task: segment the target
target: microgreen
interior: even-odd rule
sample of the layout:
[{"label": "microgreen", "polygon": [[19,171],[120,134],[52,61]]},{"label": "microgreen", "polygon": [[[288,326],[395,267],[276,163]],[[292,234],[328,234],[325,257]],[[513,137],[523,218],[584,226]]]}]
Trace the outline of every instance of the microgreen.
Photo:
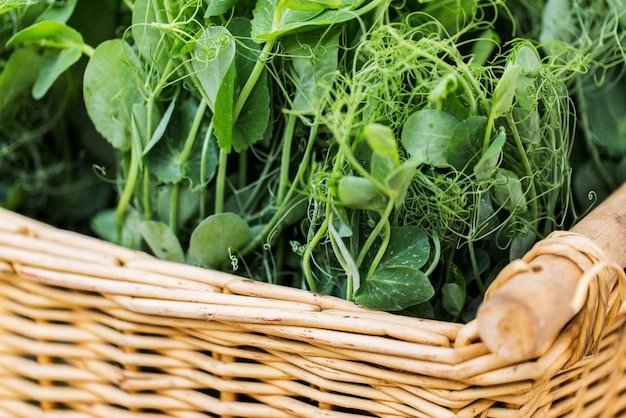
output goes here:
[{"label": "microgreen", "polygon": [[[232,272],[252,278],[332,294],[375,309],[461,321],[470,320],[489,283],[508,260],[521,256],[539,239],[555,229],[566,228],[578,219],[571,194],[580,195],[578,208],[589,209],[588,191],[607,193],[625,177],[624,103],[625,33],[624,0],[593,0],[571,3],[560,0],[497,1],[287,0],[236,1],[232,0],[139,0],[120,3],[113,12],[122,16],[119,29],[100,40],[74,25],[78,2],[45,2],[15,0],[0,2],[0,18],[12,24],[1,31],[3,55],[0,77],[0,116],[15,121],[19,109],[29,109],[24,130],[16,123],[1,127],[0,133],[11,140],[0,142],[0,171],[3,176],[26,159],[34,132],[54,132],[59,121],[66,121],[64,87],[81,84],[84,108],[104,148],[115,158],[99,163],[100,188],[117,192],[115,204],[101,203],[90,227],[100,237],[168,259]],[[0,176],[0,203],[17,208],[26,201],[28,181],[8,183]],[[46,178],[57,166],[38,167],[41,150],[23,168]],[[44,117],[32,112],[32,103],[46,103]]]}]

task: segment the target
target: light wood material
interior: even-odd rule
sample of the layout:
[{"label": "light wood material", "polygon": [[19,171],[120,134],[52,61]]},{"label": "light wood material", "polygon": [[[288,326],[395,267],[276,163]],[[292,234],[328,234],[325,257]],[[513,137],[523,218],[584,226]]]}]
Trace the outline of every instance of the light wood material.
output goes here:
[{"label": "light wood material", "polygon": [[[404,417],[523,417],[626,417],[626,349],[623,275],[615,274],[594,250],[574,258],[585,272],[568,295],[561,291],[553,301],[571,307],[572,319],[553,336],[536,358],[520,361],[496,353],[481,339],[478,320],[465,325],[406,317],[365,309],[346,301],[301,290],[255,282],[228,274],[158,260],[145,254],[51,227],[0,209],[0,417],[92,418],[323,417],[344,418],[367,417],[395,418]],[[542,251],[564,253],[590,242],[576,234],[559,233],[536,251],[537,259]],[[558,290],[566,285],[538,280],[527,286],[538,286],[534,295],[549,294],[550,285]],[[512,282],[504,276],[490,287],[490,301]],[[559,278],[564,272],[551,264],[543,272]],[[507,272],[529,271],[527,264],[513,263]]]},{"label": "light wood material", "polygon": [[607,284],[610,288],[615,286],[616,272],[626,267],[626,183],[575,226],[571,231],[581,237],[570,237],[578,241],[571,246],[555,238],[548,243],[538,243],[533,251],[524,258],[525,262],[515,262],[502,272],[501,276],[509,276],[498,290],[493,289],[478,310],[477,318],[481,337],[493,353],[498,353],[501,357],[516,361],[522,361],[542,354],[565,326],[583,307],[583,295],[589,286],[582,278],[585,271],[594,264],[605,263],[609,270]]}]

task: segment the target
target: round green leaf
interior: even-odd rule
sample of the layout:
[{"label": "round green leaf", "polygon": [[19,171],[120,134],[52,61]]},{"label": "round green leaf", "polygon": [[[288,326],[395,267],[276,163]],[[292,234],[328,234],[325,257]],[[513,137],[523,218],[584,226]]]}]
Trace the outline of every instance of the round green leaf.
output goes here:
[{"label": "round green leaf", "polygon": [[213,268],[217,268],[229,260],[230,255],[246,243],[250,232],[250,229],[246,221],[236,214],[229,212],[210,215],[200,223],[192,233],[189,246],[189,258],[192,263]]},{"label": "round green leaf", "polygon": [[372,309],[390,311],[397,311],[426,301],[432,297],[435,292],[427,276],[419,270],[405,266],[392,266],[378,269],[374,275],[363,282],[355,294],[355,302]]},{"label": "round green leaf", "polygon": [[345,206],[361,209],[381,209],[385,207],[387,199],[385,195],[380,192],[370,181],[364,178],[353,176],[345,176],[340,179],[337,186],[337,193],[340,200]]},{"label": "round green leaf", "polygon": [[381,264],[384,267],[392,267],[405,266],[418,269],[424,266],[428,260],[430,255],[430,242],[428,236],[424,230],[418,227],[412,226],[404,226],[400,227],[392,227],[388,246]]},{"label": "round green leaf", "polygon": [[407,120],[402,130],[401,137],[402,144],[414,160],[416,164],[429,164],[435,166],[443,166],[447,165],[446,152],[450,139],[459,122],[455,117],[450,114],[443,111],[431,109],[425,109],[413,113]]},{"label": "round green leaf", "polygon": [[165,223],[157,221],[145,221],[138,224],[138,229],[144,239],[156,257],[162,259],[182,263],[185,261],[183,250],[177,238],[171,229]]},{"label": "round green leaf", "polygon": [[464,289],[460,287],[457,283],[446,283],[442,288],[442,303],[443,307],[447,312],[456,317],[461,313],[465,304],[465,299],[466,297]]},{"label": "round green leaf", "polygon": [[86,109],[98,132],[116,148],[127,151],[130,147],[130,140],[132,109],[134,104],[142,103],[144,99],[137,86],[136,79],[140,67],[130,46],[120,38],[103,42],[96,49],[85,70],[83,91]]}]

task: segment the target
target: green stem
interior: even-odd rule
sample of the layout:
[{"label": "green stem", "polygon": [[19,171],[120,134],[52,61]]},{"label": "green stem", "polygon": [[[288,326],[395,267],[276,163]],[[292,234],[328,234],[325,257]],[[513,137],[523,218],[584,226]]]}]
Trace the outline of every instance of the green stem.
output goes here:
[{"label": "green stem", "polygon": [[266,62],[275,44],[275,41],[267,41],[265,44],[246,82],[242,88],[233,108],[233,124],[236,122],[244,106],[256,84],[264,70]]},{"label": "green stem", "polygon": [[316,292],[317,288],[311,272],[311,265],[312,253],[313,251],[322,239],[328,230],[330,215],[330,205],[326,205],[326,215],[322,223],[311,240],[308,243],[302,258],[304,275],[310,291]]},{"label": "green stem", "polygon": [[[274,41],[268,41],[265,45],[248,79],[244,85],[234,105],[233,112],[233,125],[236,123],[237,119],[257,82],[265,68],[265,63],[275,43]],[[228,155],[230,150],[220,147],[218,170],[216,184],[215,213],[220,213],[223,211],[225,187],[227,170],[226,172]]]},{"label": "green stem", "polygon": [[[360,268],[369,250],[378,237],[382,230],[388,222],[389,217],[394,206],[393,200],[389,199],[385,210],[380,214],[381,218],[371,232],[361,249],[356,261],[357,268]],[[370,272],[372,272],[380,261],[386,249],[386,244],[388,241],[389,237],[383,237],[383,244],[376,255],[368,273],[368,278]]]},{"label": "green stem", "polygon": [[522,164],[530,182],[530,202],[532,215],[531,219],[534,223],[538,222],[538,215],[539,211],[538,207],[537,194],[533,172],[516,125],[511,112],[507,112],[507,121],[512,132],[521,160]]},{"label": "green stem", "polygon": [[[318,124],[316,123],[310,129],[308,143],[302,158],[303,163],[300,164],[294,178],[296,181],[292,182],[280,203],[280,209],[275,213],[270,221],[266,225],[261,233],[254,237],[240,252],[244,256],[259,246],[276,226],[280,221],[293,206],[287,206],[287,202],[291,202],[294,192],[295,194],[298,182],[304,183],[303,176],[306,169],[310,168],[308,162],[310,158],[317,133]],[[268,169],[269,165],[264,166],[264,170]],[[264,172],[260,175],[263,176]]]},{"label": "green stem", "polygon": [[[387,213],[387,217],[382,219],[378,224],[382,223],[384,228],[384,233],[381,244],[368,270],[366,278],[372,277],[379,265],[386,252],[390,240],[391,230],[390,225],[388,217],[390,213]],[[390,206],[393,207],[393,204]]]},{"label": "green stem", "polygon": [[193,148],[197,134],[199,130],[202,121],[204,117],[208,102],[203,98],[200,103],[197,110],[193,121],[184,143],[183,149],[181,151],[177,160],[178,164],[182,165],[186,163]]},{"label": "green stem", "polygon": [[[207,165],[208,161],[207,161],[209,149],[210,139],[212,135],[213,129],[213,125],[212,120],[207,129],[203,142],[201,159],[200,174],[200,180],[203,184],[205,182],[207,177],[206,174]],[[201,221],[205,218],[206,210],[206,187],[201,187],[200,196],[199,217]]]},{"label": "green stem", "polygon": [[132,198],[136,183],[139,175],[140,167],[140,157],[138,154],[136,146],[131,146],[131,153],[129,170],[124,188],[117,205],[116,210],[116,232],[119,239],[121,239],[125,215],[127,208],[129,205]]},{"label": "green stem", "polygon": [[90,58],[92,57],[94,52],[94,48],[87,44],[82,44],[80,49],[83,54]]},{"label": "green stem", "polygon": [[[160,91],[150,96],[147,101],[146,130],[146,137],[141,145],[139,158],[141,163],[143,164],[143,150],[145,146],[152,134],[153,122],[152,120],[154,104],[154,98]],[[150,192],[149,188],[150,184],[150,179],[148,167],[144,166],[143,193],[142,197],[143,203],[144,218],[148,220],[152,218],[152,212],[150,198]]]},{"label": "green stem", "polygon": [[476,281],[480,294],[484,294],[485,290],[484,285],[480,276],[480,272],[478,266],[475,253],[473,242],[468,242],[468,247],[472,269],[474,273]]},{"label": "green stem", "polygon": [[216,182],[215,207],[215,213],[218,214],[223,212],[225,196],[227,173],[228,151],[224,148],[220,148],[219,153],[219,158],[217,175]]},{"label": "green stem", "polygon": [[286,127],[283,134],[282,145],[282,153],[281,160],[280,177],[277,195],[277,202],[279,206],[283,202],[288,184],[290,180],[289,177],[289,173],[291,157],[291,150],[296,120],[296,115],[292,113],[288,115]]},{"label": "green stem", "polygon": [[180,183],[175,183],[172,185],[171,192],[169,210],[169,227],[174,234],[177,234],[178,218],[179,194],[180,187]]},{"label": "green stem", "polygon": [[494,125],[494,114],[495,113],[491,112],[490,113],[485,131],[485,133],[483,141],[483,145],[482,149],[481,156],[485,155],[488,149],[490,144],[491,136]]},{"label": "green stem", "polygon": [[144,203],[144,219],[148,220],[152,219],[152,212],[150,200],[150,173],[148,167],[144,165],[143,176],[143,194],[142,198]]}]

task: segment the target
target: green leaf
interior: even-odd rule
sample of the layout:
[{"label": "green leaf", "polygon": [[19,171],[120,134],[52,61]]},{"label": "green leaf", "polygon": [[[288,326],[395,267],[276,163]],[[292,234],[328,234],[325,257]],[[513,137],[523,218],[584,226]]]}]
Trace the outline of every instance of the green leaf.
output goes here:
[{"label": "green leaf", "polygon": [[399,209],[404,204],[405,198],[409,188],[416,173],[416,165],[414,161],[408,160],[390,172],[386,179],[386,184],[392,192],[388,195],[393,196],[395,209]]},{"label": "green leaf", "polygon": [[539,76],[542,69],[541,60],[538,52],[533,45],[528,41],[526,41],[515,48],[513,64],[520,66],[521,71],[524,76],[535,77]]},{"label": "green leaf", "polygon": [[138,226],[142,220],[138,211],[134,209],[128,209],[125,214],[120,237],[117,233],[115,209],[109,209],[100,212],[92,219],[90,225],[92,230],[102,239],[133,249],[141,249],[142,239]]},{"label": "green leaf", "polygon": [[493,141],[492,141],[487,150],[481,157],[477,164],[475,165],[473,170],[475,175],[478,179],[484,179],[492,177],[498,166],[500,161],[503,147],[506,141],[506,134],[502,129]]},{"label": "green leaf", "polygon": [[542,68],[539,55],[535,48],[529,42],[525,42],[515,50],[513,56],[513,63],[519,66],[521,71],[515,86],[515,97],[517,100],[517,106],[529,111],[536,110],[537,92],[536,81],[540,74]]},{"label": "green leaf", "polygon": [[529,230],[524,232],[520,232],[516,234],[511,243],[509,256],[509,260],[511,261],[522,258],[528,251],[537,240],[537,235],[533,231]]},{"label": "green leaf", "polygon": [[399,165],[399,158],[395,135],[392,130],[388,126],[376,123],[370,123],[363,128],[363,135],[369,145],[375,153],[387,156],[393,157],[393,161],[397,161]]},{"label": "green leaf", "polygon": [[208,18],[221,15],[227,12],[233,8],[237,2],[237,0],[211,0],[208,4],[204,17]]},{"label": "green leaf", "polygon": [[63,23],[55,21],[44,21],[29,26],[12,36],[6,43],[6,48],[11,48],[20,45],[33,45],[43,47],[66,49],[82,48],[83,44],[82,34]]},{"label": "green leaf", "polygon": [[[338,10],[298,10],[281,7],[281,0],[258,0],[253,12],[252,29],[252,37],[259,42],[274,41],[287,34],[312,29],[316,27],[333,25],[355,19],[373,9],[383,1],[375,1],[355,0],[350,3],[351,7]],[[359,7],[364,3],[363,7]]]},{"label": "green leaf", "polygon": [[396,168],[396,164],[393,157],[386,155],[381,154],[374,152],[371,156],[370,166],[370,170],[372,177],[382,183],[386,182],[387,178],[394,170]]},{"label": "green leaf", "polygon": [[359,304],[372,309],[388,311],[397,311],[426,301],[433,297],[435,292],[427,276],[420,270],[410,267],[401,265],[397,266],[379,268],[372,277],[368,277],[360,286],[355,295],[355,302]]},{"label": "green leaf", "polygon": [[207,99],[210,107],[214,114],[213,119],[214,134],[218,141],[218,145],[229,152],[233,145],[233,131],[234,117],[233,112],[235,89],[235,66],[236,44],[234,38],[227,28],[219,26],[210,26],[203,31],[196,43],[192,64]]},{"label": "green leaf", "polygon": [[541,118],[539,112],[536,107],[534,109],[530,110],[514,107],[512,110],[512,115],[515,122],[517,131],[523,143],[532,144],[538,144],[542,141],[541,132]]},{"label": "green leaf", "polygon": [[474,43],[473,42],[471,56],[472,56],[471,65],[477,67],[485,66],[489,58],[494,54],[494,50],[501,44],[501,40],[499,34],[491,29],[486,29],[479,35]]},{"label": "green leaf", "polygon": [[400,267],[398,266],[410,267],[414,269],[419,269],[425,265],[430,256],[430,242],[428,236],[424,230],[418,227],[412,226],[400,226],[391,228],[390,240],[384,256],[381,262],[381,267]]},{"label": "green leaf", "polygon": [[336,232],[339,237],[344,238],[351,237],[353,234],[350,221],[348,217],[347,211],[342,207],[334,205],[333,204],[332,209],[334,215],[332,218],[333,221],[332,224]]},{"label": "green leaf", "polygon": [[230,212],[226,212],[212,215],[203,220],[194,230],[191,236],[189,247],[189,253],[190,261],[195,264],[208,267],[216,268],[227,262],[232,254],[238,249],[245,244],[248,239],[250,229],[246,221],[236,214]]},{"label": "green leaf", "polygon": [[[258,141],[264,138],[271,126],[270,121],[271,114],[270,95],[267,69],[263,69],[252,91],[243,106],[232,128],[232,144],[235,151],[239,152],[249,147]],[[251,24],[249,20],[244,18],[234,18],[229,23],[228,28],[237,39],[237,48],[235,60],[235,71],[234,94],[236,100],[252,73],[256,62],[261,58],[261,46],[250,39]]]},{"label": "green leaf", "polygon": [[186,160],[183,160],[183,149],[198,108],[198,104],[194,99],[189,99],[182,104],[172,116],[168,126],[161,140],[157,142],[147,155],[146,161],[151,174],[155,175],[161,182],[170,183],[177,183],[183,180],[188,180],[192,189],[202,186],[213,177],[216,171],[218,162],[218,151],[214,140],[210,140],[210,145],[207,151],[206,179],[201,179],[201,168],[203,143],[208,127],[208,123],[204,123],[199,130],[194,140],[191,152]]},{"label": "green leaf", "polygon": [[446,150],[446,157],[447,162],[458,170],[462,170],[470,165],[471,161],[478,157],[481,151],[484,134],[487,122],[487,118],[483,116],[472,116],[457,125],[452,134]]},{"label": "green leaf", "polygon": [[446,153],[451,137],[459,122],[454,116],[442,111],[432,109],[418,110],[410,116],[403,127],[401,135],[401,143],[417,164],[427,164],[435,166],[447,166]]},{"label": "green leaf", "polygon": [[183,250],[176,236],[172,231],[165,223],[157,221],[145,221],[138,224],[138,229],[145,241],[148,245],[155,256],[161,259],[175,262],[184,263],[185,259]]},{"label": "green leaf", "polygon": [[130,46],[122,40],[116,39],[102,42],[95,50],[85,69],[83,89],[84,100],[87,111],[98,132],[116,148],[122,150],[128,150],[130,146],[131,119],[133,105],[143,103],[144,99],[137,85],[137,78],[143,79],[141,68]]},{"label": "green leaf", "polygon": [[47,2],[48,6],[46,10],[37,17],[36,22],[49,21],[55,21],[64,23],[67,22],[72,15],[76,5],[77,0],[66,0],[62,1]]},{"label": "green leaf", "polygon": [[552,53],[555,53],[555,47],[549,44],[555,41],[561,41],[569,44],[573,35],[578,32],[572,28],[574,25],[571,18],[571,9],[572,5],[570,0],[548,0],[543,7],[541,25],[541,31],[539,37],[539,41],[543,44],[549,43],[543,47]]},{"label": "green leaf", "polygon": [[42,59],[40,55],[29,49],[23,49],[21,48],[14,51],[10,56],[0,74],[0,114],[16,99],[30,89],[34,83],[38,75],[40,64]]},{"label": "green leaf", "polygon": [[290,57],[295,93],[293,100],[292,110],[302,114],[315,114],[319,113],[325,97],[332,88],[338,64],[339,38],[340,31],[333,31],[325,37],[325,32],[314,31],[295,35],[286,42],[285,53]]},{"label": "green leaf", "polygon": [[443,307],[447,312],[456,317],[461,313],[464,307],[465,303],[466,296],[465,289],[461,288],[457,283],[446,283],[442,288],[442,303]]},{"label": "green leaf", "polygon": [[622,78],[614,84],[610,83],[599,91],[595,89],[584,95],[585,106],[590,128],[593,133],[593,137],[596,143],[607,152],[610,157],[619,158],[626,155],[626,111],[626,77],[622,75]]},{"label": "green leaf", "polygon": [[306,11],[321,11],[327,9],[337,9],[344,6],[344,3],[340,0],[285,0],[284,6],[295,10]]},{"label": "green leaf", "polygon": [[[177,215],[177,228],[188,228],[189,221],[195,223],[198,213],[198,209],[202,195],[198,192],[193,190],[188,187],[182,187],[176,186],[178,188],[176,192],[178,210]],[[172,193],[174,185],[173,184],[159,185],[156,191],[156,214],[155,218],[163,220],[169,219],[173,202]]]},{"label": "green leaf", "polygon": [[[223,88],[224,82],[231,85],[224,88],[230,90],[234,81],[234,67],[233,63],[235,58],[236,46],[235,40],[227,28],[220,26],[209,26],[201,33],[196,42],[193,52],[192,66],[195,72],[194,76],[198,79],[208,100],[210,108],[215,111],[219,90]],[[232,92],[230,99],[232,102]]]},{"label": "green leaf", "polygon": [[263,73],[250,94],[232,128],[232,145],[236,152],[246,149],[263,138],[269,126],[271,110],[270,99],[270,93],[267,78],[267,74]]},{"label": "green leaf", "polygon": [[518,213],[523,213],[527,211],[528,206],[522,183],[516,174],[508,170],[500,168],[496,170],[495,176],[496,182],[493,188],[493,200],[509,211],[514,211]]},{"label": "green leaf", "polygon": [[[392,173],[400,165],[400,160],[395,137],[392,130],[388,127],[384,125],[376,123],[372,123],[365,126],[362,133],[366,140],[369,146],[373,151],[370,163],[370,171],[373,177],[379,181],[384,183]],[[400,187],[400,185],[395,186]]]},{"label": "green leaf", "polygon": [[433,103],[437,103],[441,102],[446,99],[448,95],[455,92],[458,86],[458,82],[455,73],[450,73],[442,77],[437,84],[431,91],[428,96],[428,100]]},{"label": "green leaf", "polygon": [[154,130],[150,139],[143,149],[140,155],[145,156],[153,148],[155,144],[159,142],[163,136],[170,121],[176,105],[176,98],[174,98],[169,105],[158,124],[155,130]]},{"label": "green leaf", "polygon": [[[130,27],[133,39],[137,47],[142,58],[149,63],[156,66],[159,70],[163,71],[169,59],[164,39],[164,32],[155,28],[152,24],[158,21],[157,15],[154,9],[155,3],[149,0],[136,0],[132,12],[132,26]],[[157,74],[160,75],[168,76],[166,74]]]},{"label": "green leaf", "polygon": [[47,92],[59,76],[79,60],[82,54],[80,50],[76,49],[64,49],[62,50],[46,50],[43,56],[43,60],[41,63],[39,75],[32,89],[32,94],[35,99],[41,99]]},{"label": "green leaf", "polygon": [[36,100],[44,96],[57,78],[80,59],[84,45],[81,34],[63,23],[55,21],[44,21],[30,26],[15,34],[7,43],[7,47],[13,47],[19,45],[34,45],[46,47],[40,67],[40,71],[31,93]]},{"label": "green leaf", "polygon": [[517,82],[521,72],[521,66],[509,63],[506,67],[499,81],[494,90],[492,101],[491,117],[495,119],[505,114],[511,109],[515,95]]},{"label": "green leaf", "polygon": [[337,194],[342,204],[346,206],[361,209],[366,209],[377,210],[384,209],[388,198],[383,194],[368,180],[364,178],[353,176],[344,176],[339,181],[337,185]]}]

